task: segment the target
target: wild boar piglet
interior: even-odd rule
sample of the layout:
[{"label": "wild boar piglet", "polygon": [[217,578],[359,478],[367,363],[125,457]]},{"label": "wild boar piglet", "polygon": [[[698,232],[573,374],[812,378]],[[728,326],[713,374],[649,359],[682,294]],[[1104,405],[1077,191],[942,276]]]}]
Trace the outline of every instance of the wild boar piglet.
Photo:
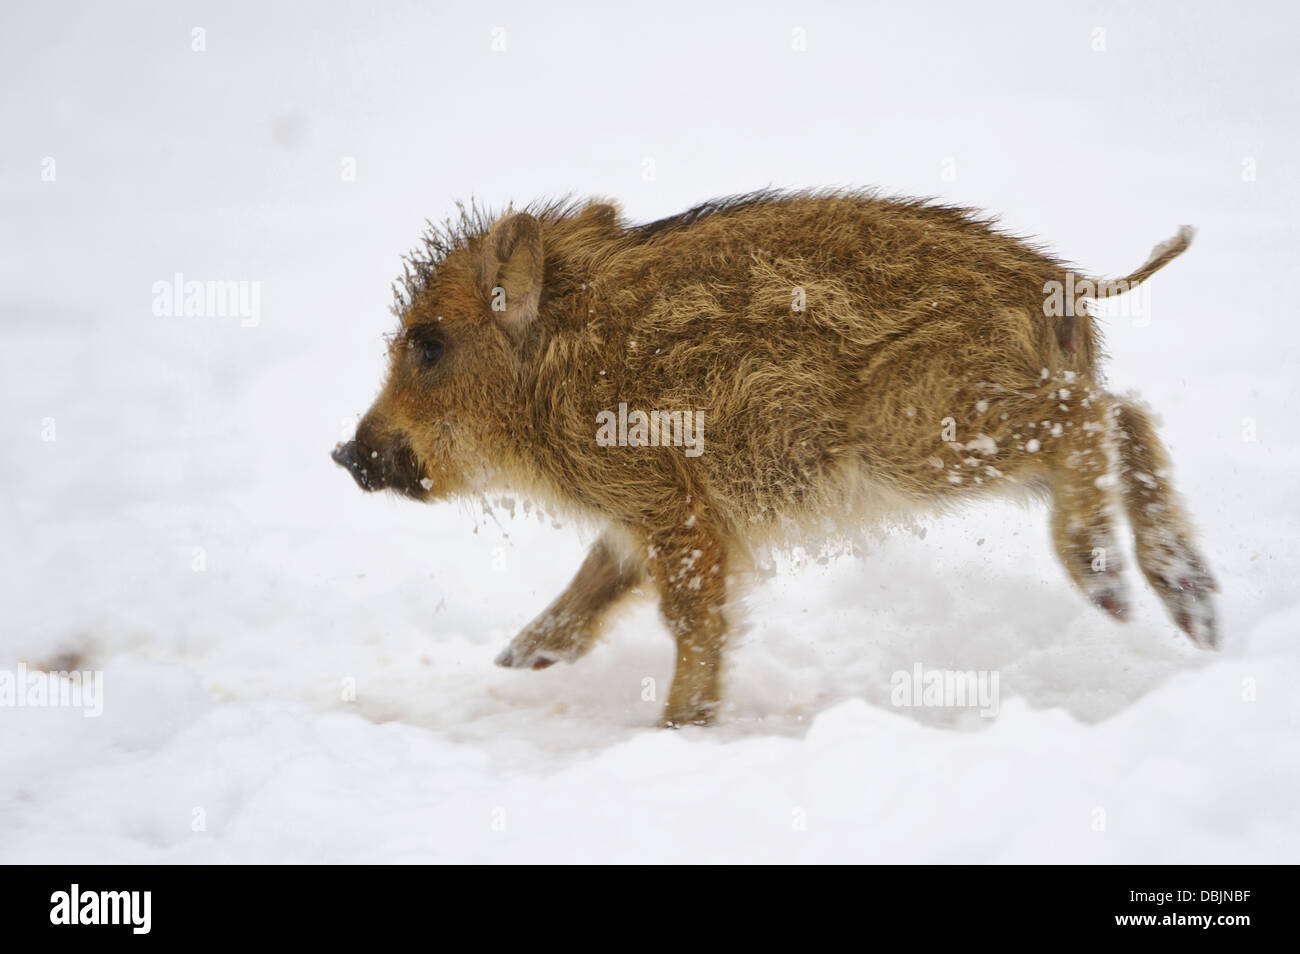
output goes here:
[{"label": "wild boar piglet", "polygon": [[668,726],[709,723],[719,711],[723,650],[758,549],[998,494],[1038,494],[1050,502],[1053,546],[1069,578],[1090,601],[1120,620],[1128,610],[1116,516],[1124,513],[1135,537],[1137,564],[1180,628],[1200,647],[1217,649],[1219,638],[1211,593],[1216,587],[1170,479],[1170,462],[1142,405],[1106,391],[1097,367],[1101,342],[1087,302],[1128,291],[1188,248],[1192,230],[1184,228],[1123,280],[1092,280],[971,210],[862,192],[763,193],[714,201],[652,224],[630,225],[607,200],[547,203],[494,216],[472,208],[426,236],[399,283],[387,381],[351,439],[333,452],[365,491],[388,489],[423,502],[505,489],[602,528],[571,584],[496,659],[501,666],[534,669],[576,660],[592,648],[615,607],[635,591],[654,593],[676,646],[675,671],[662,721]]}]

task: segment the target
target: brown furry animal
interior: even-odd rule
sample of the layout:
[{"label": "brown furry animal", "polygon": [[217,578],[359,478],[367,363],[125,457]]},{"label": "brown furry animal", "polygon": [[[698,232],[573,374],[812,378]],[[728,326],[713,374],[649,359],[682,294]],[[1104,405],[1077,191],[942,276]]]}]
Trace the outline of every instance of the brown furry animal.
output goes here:
[{"label": "brown furry animal", "polygon": [[1062,286],[1083,298],[1106,297],[1145,279],[1188,247],[1190,229],[1158,248],[1145,265],[1120,282],[1092,282],[969,210],[855,192],[754,194],[712,202],[650,225],[625,225],[612,203],[550,203],[493,219],[473,209],[427,236],[398,291],[390,375],[353,439],[333,453],[365,490],[389,488],[423,501],[505,487],[605,527],[568,589],[515,638],[496,662],[531,669],[577,659],[593,646],[614,604],[645,582],[652,586],[677,646],[676,669],[664,716],[666,725],[710,722],[716,714],[729,616],[756,547],[921,507],[934,509],[1002,491],[1043,491],[1052,499],[1054,546],[1070,578],[1097,606],[1122,619],[1127,607],[1116,534],[1117,501],[1135,532],[1138,564],[1181,628],[1201,647],[1218,647],[1211,578],[1170,482],[1169,463],[1145,410],[1104,390],[1096,368],[1101,343],[1084,301],[1061,301]]}]

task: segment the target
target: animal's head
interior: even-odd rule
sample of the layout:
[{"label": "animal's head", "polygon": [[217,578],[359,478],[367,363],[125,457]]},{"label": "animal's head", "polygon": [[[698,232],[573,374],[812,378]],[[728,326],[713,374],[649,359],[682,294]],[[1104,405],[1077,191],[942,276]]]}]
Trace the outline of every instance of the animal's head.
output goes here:
[{"label": "animal's head", "polygon": [[426,253],[410,262],[394,308],[401,326],[390,342],[388,375],[378,398],[360,422],[353,439],[336,447],[332,455],[366,491],[390,489],[419,500],[431,500],[482,487],[490,480],[519,403],[520,343],[539,313],[544,265],[541,221],[531,213],[509,213],[487,228],[464,213],[460,226],[426,236]]}]

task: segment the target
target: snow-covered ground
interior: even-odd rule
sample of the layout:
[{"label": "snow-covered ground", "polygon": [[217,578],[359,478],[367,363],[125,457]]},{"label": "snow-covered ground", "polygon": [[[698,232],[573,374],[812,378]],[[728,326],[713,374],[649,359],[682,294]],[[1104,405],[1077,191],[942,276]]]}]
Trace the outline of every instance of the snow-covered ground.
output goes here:
[{"label": "snow-covered ground", "polygon": [[[49,663],[103,671],[102,717],[69,708],[0,707],[0,862],[424,861],[922,861],[1253,862],[1300,860],[1300,582],[1297,578],[1300,338],[1290,289],[1300,251],[1295,6],[1186,3],[1140,12],[1097,2],[1051,13],[1039,3],[872,10],[801,2],[570,7],[519,3],[361,7],[242,4],[7,5],[1,14],[0,293],[0,672]],[[765,184],[869,184],[998,210],[1011,230],[1039,235],[1096,274],[1122,275],[1184,221],[1200,227],[1194,248],[1151,282],[1151,321],[1113,314],[1106,322],[1115,390],[1137,389],[1156,409],[1221,586],[1225,651],[1195,652],[1139,583],[1134,621],[1120,626],[1084,604],[1050,554],[1045,512],[1000,504],[877,538],[862,559],[793,554],[753,597],[719,726],[673,732],[653,729],[661,702],[643,701],[645,680],[667,686],[671,645],[651,606],[633,610],[587,660],[537,673],[499,670],[491,658],[576,570],[588,532],[527,511],[454,504],[430,507],[360,493],[326,455],[379,386],[390,282],[423,223],[472,195],[491,204],[566,192],[612,195],[642,221]],[[999,673],[998,715],[891,705],[890,675],[917,666]],[[184,277],[260,282],[258,318],[156,316],[153,285]]]}]

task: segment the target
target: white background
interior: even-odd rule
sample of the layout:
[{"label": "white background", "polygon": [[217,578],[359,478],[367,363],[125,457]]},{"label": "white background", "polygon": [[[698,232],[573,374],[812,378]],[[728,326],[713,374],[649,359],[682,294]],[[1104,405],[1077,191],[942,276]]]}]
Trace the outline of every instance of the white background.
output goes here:
[{"label": "white background", "polygon": [[[1072,4],[543,3],[365,5],[212,3],[6,5],[0,16],[0,599],[0,670],[71,654],[104,673],[105,713],[0,708],[0,861],[1293,861],[1299,860],[1297,383],[1297,15],[1291,3]],[[1193,651],[1135,575],[1136,619],[1122,627],[1087,606],[1052,558],[1044,512],[997,504],[875,540],[867,556],[820,563],[794,553],[752,599],[750,628],[733,655],[721,725],[673,733],[652,729],[660,704],[642,701],[643,679],[667,686],[672,646],[650,606],[633,611],[587,660],[538,673],[497,670],[491,658],[576,570],[588,530],[467,502],[430,507],[360,493],[326,454],[379,387],[391,281],[423,225],[472,196],[493,206],[564,193],[610,195],[643,222],[707,198],[767,186],[869,185],[986,208],[1094,274],[1123,275],[1184,221],[1200,228],[1194,247],[1151,282],[1152,321],[1105,320],[1113,389],[1135,389],[1160,412],[1179,478],[1222,586],[1223,654]],[[890,705],[889,674],[916,664],[1001,673],[999,717]],[[174,275],[261,282],[262,319],[155,317],[151,287]]]}]

